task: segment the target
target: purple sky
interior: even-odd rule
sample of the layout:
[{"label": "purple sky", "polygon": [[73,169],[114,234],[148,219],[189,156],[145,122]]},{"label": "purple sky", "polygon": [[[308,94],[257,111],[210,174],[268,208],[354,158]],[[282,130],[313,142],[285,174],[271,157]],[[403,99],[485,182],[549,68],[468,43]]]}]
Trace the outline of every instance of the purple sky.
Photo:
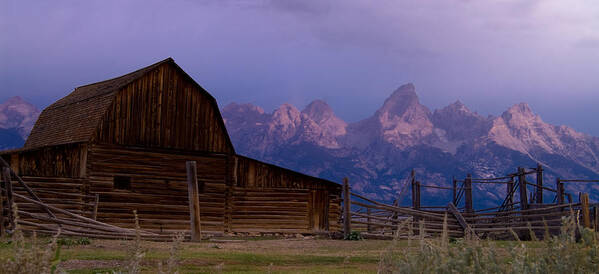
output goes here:
[{"label": "purple sky", "polygon": [[458,1],[398,0],[358,1],[350,0],[328,1],[321,0],[155,1],[38,1],[4,0],[0,4],[0,101],[18,94],[42,108],[73,90],[77,86],[114,77],[171,56],[197,81],[217,98],[221,106],[233,102],[249,102],[262,106],[268,111],[285,102],[302,107],[314,99],[325,99],[340,117],[348,121],[355,121],[370,116],[399,85],[413,81],[423,104],[433,109],[442,107],[459,99],[478,113],[498,115],[514,103],[526,102],[549,123],[569,125],[580,131],[599,136],[599,24],[599,6],[595,0],[512,0]]}]

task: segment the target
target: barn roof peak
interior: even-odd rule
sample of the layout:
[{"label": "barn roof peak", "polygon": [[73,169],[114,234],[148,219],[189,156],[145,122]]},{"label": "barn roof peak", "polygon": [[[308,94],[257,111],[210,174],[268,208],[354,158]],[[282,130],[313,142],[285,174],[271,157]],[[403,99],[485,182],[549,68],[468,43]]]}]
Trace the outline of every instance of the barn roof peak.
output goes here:
[{"label": "barn roof peak", "polygon": [[169,64],[184,77],[199,87],[217,109],[216,100],[175,63],[174,59],[170,57],[163,60],[129,73],[110,79],[77,87],[71,93],[55,102],[43,110],[25,143],[24,148],[28,149],[56,145],[75,143],[90,142],[104,115],[111,105],[117,93],[128,85],[159,68],[164,64]]},{"label": "barn roof peak", "polygon": [[77,87],[74,91],[48,107],[49,108],[54,108],[61,107],[82,101],[98,96],[117,91],[121,88],[134,81],[161,65],[168,62],[175,64],[174,59],[170,57],[148,66],[126,74],[98,82],[88,84]]}]

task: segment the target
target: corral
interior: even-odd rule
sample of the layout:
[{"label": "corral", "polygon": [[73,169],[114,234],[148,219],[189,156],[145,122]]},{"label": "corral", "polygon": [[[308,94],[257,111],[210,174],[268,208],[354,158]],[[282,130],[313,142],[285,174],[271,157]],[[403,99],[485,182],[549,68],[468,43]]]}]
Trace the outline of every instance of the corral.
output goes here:
[{"label": "corral", "polygon": [[[400,207],[397,201],[392,205],[384,204],[350,191],[346,180],[344,184],[344,231],[346,235],[352,231],[361,231],[364,237],[379,238],[406,237],[424,232],[428,235],[439,235],[444,232],[453,237],[480,237],[496,239],[513,239],[514,233],[518,234],[521,239],[528,239],[533,234],[540,238],[550,235],[558,235],[563,227],[563,217],[573,217],[581,226],[599,231],[599,204],[590,204],[588,193],[579,193],[577,202],[572,198],[572,194],[565,191],[564,183],[599,183],[599,180],[577,179],[556,179],[555,189],[544,185],[544,169],[540,164],[532,168],[518,168],[516,172],[502,177],[488,178],[474,178],[469,174],[462,180],[454,179],[452,186],[446,187],[433,184],[424,184],[418,180],[414,170],[408,179],[406,186],[411,186],[411,207]],[[497,184],[506,186],[506,196],[499,206],[490,208],[474,209],[473,196],[474,184]],[[421,204],[421,188],[433,188],[452,192],[452,199],[447,202],[447,206],[426,206]],[[544,201],[544,191],[551,193],[552,201]],[[534,176],[534,180],[529,179]]]},{"label": "corral", "polygon": [[341,186],[336,183],[302,174],[236,154],[227,132],[215,99],[178,66],[173,59],[169,58],[155,64],[116,78],[76,88],[72,93],[44,109],[22,149],[0,152],[4,161],[3,214],[7,228],[12,215],[10,204],[14,201],[18,207],[24,230],[53,231],[61,224],[63,232],[82,233],[87,230],[66,228],[73,217],[69,212],[87,219],[77,218],[88,225],[98,225],[114,234],[121,230],[111,227],[134,228],[134,209],[137,213],[140,228],[150,235],[160,235],[195,230],[190,224],[190,217],[201,222],[201,231],[205,234],[242,233],[309,233],[339,230]]}]

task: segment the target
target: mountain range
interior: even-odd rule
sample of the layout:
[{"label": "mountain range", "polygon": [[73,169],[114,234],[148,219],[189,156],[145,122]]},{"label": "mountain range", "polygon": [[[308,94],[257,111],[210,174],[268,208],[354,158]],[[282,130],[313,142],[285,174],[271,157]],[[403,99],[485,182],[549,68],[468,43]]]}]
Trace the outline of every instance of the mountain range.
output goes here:
[{"label": "mountain range", "polygon": [[[410,202],[408,176],[413,168],[416,172],[418,180],[427,185],[450,186],[454,175],[463,179],[469,172],[476,178],[486,178],[513,173],[520,167],[536,167],[537,162],[545,167],[545,184],[555,189],[555,178],[599,178],[599,138],[578,132],[567,126],[557,126],[546,123],[525,103],[516,104],[498,116],[481,116],[458,101],[446,107],[432,111],[420,103],[414,84],[406,84],[395,90],[372,116],[358,122],[348,123],[337,117],[326,102],[319,100],[313,101],[301,111],[290,104],[284,104],[270,113],[255,105],[231,103],[221,110],[228,131],[238,153],[316,176],[339,182],[344,177],[348,177],[353,190],[375,199],[387,201],[398,199],[405,204]],[[499,204],[505,196],[505,186],[475,184],[474,198],[479,206],[490,206]],[[446,204],[451,196],[451,191],[440,189],[427,188],[422,190],[422,202],[434,205]],[[573,194],[583,191],[591,192],[591,199],[599,199],[599,186],[579,184],[568,184],[565,190]],[[545,192],[546,199],[552,200],[555,195]]]},{"label": "mountain range", "polygon": [[[554,188],[556,178],[599,179],[599,138],[578,132],[567,126],[557,126],[546,123],[525,103],[516,104],[498,116],[481,116],[458,101],[446,107],[432,111],[420,103],[414,84],[406,84],[395,90],[372,116],[358,122],[348,123],[337,117],[329,105],[321,100],[314,100],[301,111],[291,104],[284,104],[269,114],[256,105],[231,103],[222,109],[222,115],[237,153],[312,175],[338,182],[348,176],[352,190],[374,199],[389,202],[397,199],[404,204],[410,204],[410,186],[407,180],[411,171],[415,170],[417,179],[427,185],[450,186],[453,177],[462,178],[469,173],[478,178],[487,178],[515,172],[517,167],[532,167],[542,163],[545,169],[545,185]],[[0,150],[21,147],[39,115],[39,110],[19,97],[12,97],[0,105]],[[475,184],[474,197],[476,207],[496,206],[505,197],[505,186]],[[451,197],[451,192],[443,189],[426,188],[422,190],[422,204],[445,205]],[[566,191],[575,195],[581,191],[590,192],[592,200],[599,200],[599,185],[586,184],[567,184]],[[545,200],[553,200],[554,194],[545,191]]]},{"label": "mountain range", "polygon": [[0,150],[15,148],[21,147],[27,137],[38,117],[40,112],[36,107],[22,99],[21,97],[17,96],[8,99],[0,105]]}]

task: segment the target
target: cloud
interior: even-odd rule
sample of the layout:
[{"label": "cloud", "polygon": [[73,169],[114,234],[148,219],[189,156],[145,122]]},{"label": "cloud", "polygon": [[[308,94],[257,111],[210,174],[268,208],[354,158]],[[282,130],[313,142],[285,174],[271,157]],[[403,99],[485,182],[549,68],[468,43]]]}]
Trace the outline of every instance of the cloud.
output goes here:
[{"label": "cloud", "polygon": [[[410,0],[262,0],[84,1],[26,1],[8,0],[0,8],[0,82],[3,94],[16,93],[36,99],[41,106],[63,95],[77,85],[112,77],[171,55],[222,103],[233,101],[252,101],[268,109],[290,100],[299,105],[315,98],[330,98],[331,104],[345,119],[354,120],[370,115],[396,86],[406,82],[415,82],[422,101],[431,107],[440,107],[459,98],[481,113],[497,114],[513,103],[527,101],[533,105],[569,102],[569,106],[598,101],[599,67],[599,7],[594,0],[458,0],[436,1]],[[577,111],[577,107],[570,107],[567,111]]]}]

